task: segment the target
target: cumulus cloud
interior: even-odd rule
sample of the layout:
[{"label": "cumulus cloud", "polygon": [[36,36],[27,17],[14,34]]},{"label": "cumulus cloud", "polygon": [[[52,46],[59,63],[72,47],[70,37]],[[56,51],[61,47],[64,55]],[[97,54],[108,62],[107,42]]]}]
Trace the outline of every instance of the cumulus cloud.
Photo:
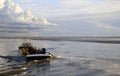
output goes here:
[{"label": "cumulus cloud", "polygon": [[39,18],[38,18],[33,15],[32,14],[30,11],[31,10],[25,10],[17,4],[15,3],[11,0],[5,0],[7,1],[3,0],[0,0],[0,23],[6,24],[7,23],[12,23],[27,24],[33,24],[48,25],[57,25],[49,22],[48,21],[45,17]]},{"label": "cumulus cloud", "polygon": [[48,21],[45,17],[41,17],[41,24],[48,25],[56,25],[58,24],[48,22]]},{"label": "cumulus cloud", "polygon": [[4,6],[4,0],[1,0],[0,3],[0,8],[3,8]]}]

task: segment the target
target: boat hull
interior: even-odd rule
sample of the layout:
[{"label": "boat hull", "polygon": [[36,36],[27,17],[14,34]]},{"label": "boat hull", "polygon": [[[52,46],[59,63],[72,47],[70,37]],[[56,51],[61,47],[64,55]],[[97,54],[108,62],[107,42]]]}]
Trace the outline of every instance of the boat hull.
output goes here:
[{"label": "boat hull", "polygon": [[26,55],[26,59],[31,60],[41,60],[50,58],[50,55],[48,54],[33,54],[29,55]]}]

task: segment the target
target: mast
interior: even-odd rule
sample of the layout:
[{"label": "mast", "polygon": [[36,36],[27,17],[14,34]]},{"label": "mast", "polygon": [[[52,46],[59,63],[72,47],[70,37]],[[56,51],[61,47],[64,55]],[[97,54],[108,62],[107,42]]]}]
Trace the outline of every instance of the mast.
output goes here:
[{"label": "mast", "polygon": [[25,35],[24,33],[25,36],[23,40],[23,43],[31,43],[31,41],[32,40],[28,39],[29,31],[31,29],[27,28],[29,29],[25,29]]}]

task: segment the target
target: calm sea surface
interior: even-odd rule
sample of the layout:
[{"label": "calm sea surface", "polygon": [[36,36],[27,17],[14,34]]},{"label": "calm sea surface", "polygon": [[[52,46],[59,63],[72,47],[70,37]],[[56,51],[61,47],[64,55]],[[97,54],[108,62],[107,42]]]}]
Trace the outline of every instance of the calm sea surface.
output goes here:
[{"label": "calm sea surface", "polygon": [[[39,48],[43,48],[43,47],[47,48],[47,51],[52,53],[62,58],[63,59],[57,59],[53,60],[52,59],[50,63],[45,62],[43,63],[36,63],[29,66],[26,66],[25,70],[19,73],[10,76],[120,76],[120,44],[101,43],[89,42],[65,41],[61,41],[39,40],[32,40],[30,41],[35,47]],[[12,74],[7,72],[7,71],[11,70],[15,70],[20,67],[28,63],[23,56],[22,58],[19,51],[18,52],[18,47],[22,44],[23,40],[17,39],[0,39],[0,72],[1,76],[3,73],[8,73],[7,75]]]}]

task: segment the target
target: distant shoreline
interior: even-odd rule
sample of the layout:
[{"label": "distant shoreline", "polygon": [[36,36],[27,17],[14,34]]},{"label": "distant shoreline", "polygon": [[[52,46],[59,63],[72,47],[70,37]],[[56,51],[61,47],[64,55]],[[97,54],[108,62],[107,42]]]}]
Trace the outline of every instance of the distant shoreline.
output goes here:
[{"label": "distant shoreline", "polygon": [[41,36],[36,37],[38,36],[34,37],[25,37],[21,36],[17,37],[3,36],[1,36],[0,39],[24,39],[37,40],[42,40],[55,41],[75,41],[86,42],[90,42],[103,43],[107,43],[116,44],[120,44],[120,37],[109,37],[95,36],[97,37],[91,36],[85,36],[83,37],[84,36],[80,37],[75,36],[77,37],[71,36],[43,36],[39,37]]}]

